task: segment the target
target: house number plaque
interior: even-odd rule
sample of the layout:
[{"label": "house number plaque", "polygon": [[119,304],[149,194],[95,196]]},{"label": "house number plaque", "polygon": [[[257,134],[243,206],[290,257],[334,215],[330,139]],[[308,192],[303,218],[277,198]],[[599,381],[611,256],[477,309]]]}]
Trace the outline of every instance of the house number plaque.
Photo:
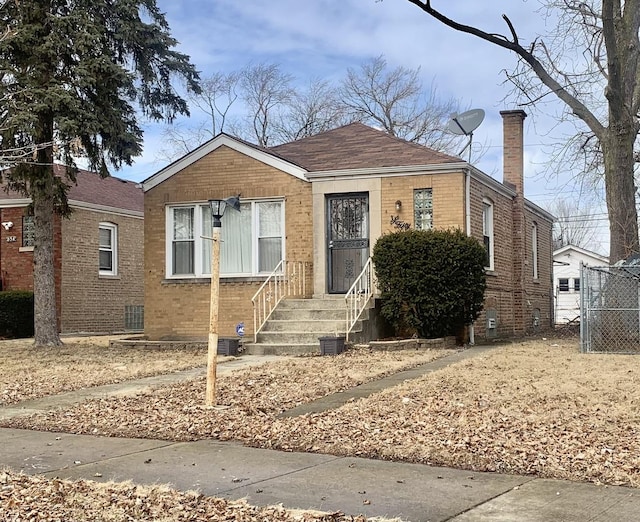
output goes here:
[{"label": "house number plaque", "polygon": [[7,242],[16,242],[17,240],[17,236],[7,236]]}]

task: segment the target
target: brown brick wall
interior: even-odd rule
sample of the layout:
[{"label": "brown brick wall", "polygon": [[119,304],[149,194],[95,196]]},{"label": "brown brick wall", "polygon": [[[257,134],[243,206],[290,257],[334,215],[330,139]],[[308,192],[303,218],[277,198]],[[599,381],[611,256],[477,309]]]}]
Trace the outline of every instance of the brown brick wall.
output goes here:
[{"label": "brown brick wall", "polygon": [[[524,323],[525,332],[529,333],[541,329],[549,329],[553,323],[553,282],[552,277],[553,267],[552,222],[536,214],[529,210],[525,210],[526,254],[524,265],[524,290],[525,294]],[[538,249],[538,278],[534,280],[533,275],[533,254],[532,233],[534,221],[537,225]],[[537,309],[539,313],[539,324],[534,326],[534,315]]]},{"label": "brown brick wall", "polygon": [[[484,185],[477,180],[472,178],[471,183],[470,219],[471,225],[471,235],[482,242],[483,234],[482,211],[484,198],[493,203],[494,237],[494,271],[487,271],[487,289],[485,293],[485,309],[494,309],[497,313],[497,332],[499,336],[512,336],[514,327],[513,270],[512,204],[512,198],[503,194]],[[475,323],[475,334],[481,338],[485,335],[486,315],[484,311]]]},{"label": "brown brick wall", "polygon": [[[536,328],[543,329],[550,327],[552,318],[551,306],[552,286],[552,251],[551,232],[552,222],[528,210],[523,210],[524,224],[521,228],[513,222],[514,205],[522,204],[509,197],[483,186],[478,180],[471,179],[471,223],[472,235],[482,241],[482,201],[485,197],[494,203],[494,271],[487,273],[487,289],[485,293],[484,310],[474,325],[476,336],[482,339],[486,334],[486,309],[496,310],[497,320],[497,337],[519,336],[534,331],[534,311],[539,309],[540,323]],[[534,220],[538,226],[538,280],[533,279],[532,229]],[[516,270],[520,270],[522,279],[520,284],[517,279]],[[517,232],[521,229],[523,234],[522,239],[517,238]]]},{"label": "brown brick wall", "polygon": [[[62,302],[61,325],[63,333],[80,332],[119,332],[125,330],[125,305],[144,305],[143,262],[143,218],[75,208],[70,219],[62,220]],[[117,276],[100,276],[99,271],[99,225],[102,222],[117,224]]]},{"label": "brown brick wall", "polygon": [[[383,233],[394,229],[390,222],[391,216],[397,216],[404,222],[414,225],[413,200],[413,190],[431,188],[433,197],[433,221],[434,227],[440,229],[458,228],[465,230],[464,183],[464,174],[461,172],[426,175],[382,178],[381,191],[381,228]],[[397,211],[395,205],[398,200],[402,202],[401,210]]]},{"label": "brown brick wall", "polygon": [[[210,284],[208,280],[165,280],[165,249],[166,205],[184,202],[204,202],[212,198],[223,198],[240,193],[243,200],[265,197],[285,197],[285,246],[287,260],[312,262],[313,251],[312,232],[312,199],[311,184],[237,152],[227,147],[221,147],[145,193],[145,334],[151,339],[178,339],[193,340],[206,339],[209,323]],[[219,332],[220,336],[235,336],[235,325],[244,321],[246,328],[246,338],[250,337],[253,331],[253,311],[251,299],[265,278],[225,280],[220,281]],[[310,285],[312,274],[309,270],[308,279]]]}]

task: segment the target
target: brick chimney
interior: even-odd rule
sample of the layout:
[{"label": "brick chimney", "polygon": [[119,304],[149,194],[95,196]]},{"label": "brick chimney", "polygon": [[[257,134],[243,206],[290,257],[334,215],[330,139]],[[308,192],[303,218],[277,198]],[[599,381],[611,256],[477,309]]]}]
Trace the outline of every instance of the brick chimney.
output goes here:
[{"label": "brick chimney", "polygon": [[524,279],[526,268],[526,239],[524,193],[524,159],[523,136],[523,122],[527,114],[521,110],[500,111],[503,118],[503,183],[517,193],[512,204],[512,219],[513,295],[514,336],[523,336],[526,332],[527,319],[530,314],[527,305]]},{"label": "brick chimney", "polygon": [[524,160],[523,137],[523,122],[527,115],[523,110],[508,110],[499,112],[503,119],[503,183],[516,191],[518,195],[524,196]]}]

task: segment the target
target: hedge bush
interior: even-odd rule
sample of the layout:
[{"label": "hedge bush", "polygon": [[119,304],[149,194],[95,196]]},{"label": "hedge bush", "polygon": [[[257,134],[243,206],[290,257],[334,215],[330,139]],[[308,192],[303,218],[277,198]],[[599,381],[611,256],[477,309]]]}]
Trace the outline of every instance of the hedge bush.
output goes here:
[{"label": "hedge bush", "polygon": [[373,259],[382,301],[381,313],[394,327],[397,335],[417,334],[420,338],[432,338],[460,334],[464,326],[472,323],[482,310],[486,281],[484,266],[487,253],[479,241],[466,235],[460,231],[406,230],[391,233],[381,236],[374,247]]},{"label": "hedge bush", "polygon": [[34,335],[34,301],[33,292],[27,291],[0,291],[0,337],[18,338],[31,337]]}]

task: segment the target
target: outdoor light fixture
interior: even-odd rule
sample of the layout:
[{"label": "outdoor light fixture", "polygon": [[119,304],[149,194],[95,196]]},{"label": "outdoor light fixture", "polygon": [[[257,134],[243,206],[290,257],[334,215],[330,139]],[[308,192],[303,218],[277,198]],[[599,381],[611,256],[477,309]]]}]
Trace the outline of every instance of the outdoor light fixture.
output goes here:
[{"label": "outdoor light fixture", "polygon": [[212,408],[216,401],[216,377],[218,334],[219,285],[220,273],[220,257],[221,219],[228,205],[235,210],[240,211],[239,195],[223,199],[212,199],[208,201],[212,214],[212,239],[211,258],[211,283],[210,316],[208,342],[207,365],[207,373],[205,405]]},{"label": "outdoor light fixture", "polygon": [[217,228],[221,228],[221,219],[225,211],[227,206],[231,206],[235,211],[240,211],[240,203],[239,196],[233,196],[223,200],[217,199],[213,199],[209,200],[209,204],[212,214],[212,226]]},{"label": "outdoor light fixture", "polygon": [[398,199],[395,203],[395,207],[396,211],[400,211],[402,206],[402,202],[399,200]]}]

